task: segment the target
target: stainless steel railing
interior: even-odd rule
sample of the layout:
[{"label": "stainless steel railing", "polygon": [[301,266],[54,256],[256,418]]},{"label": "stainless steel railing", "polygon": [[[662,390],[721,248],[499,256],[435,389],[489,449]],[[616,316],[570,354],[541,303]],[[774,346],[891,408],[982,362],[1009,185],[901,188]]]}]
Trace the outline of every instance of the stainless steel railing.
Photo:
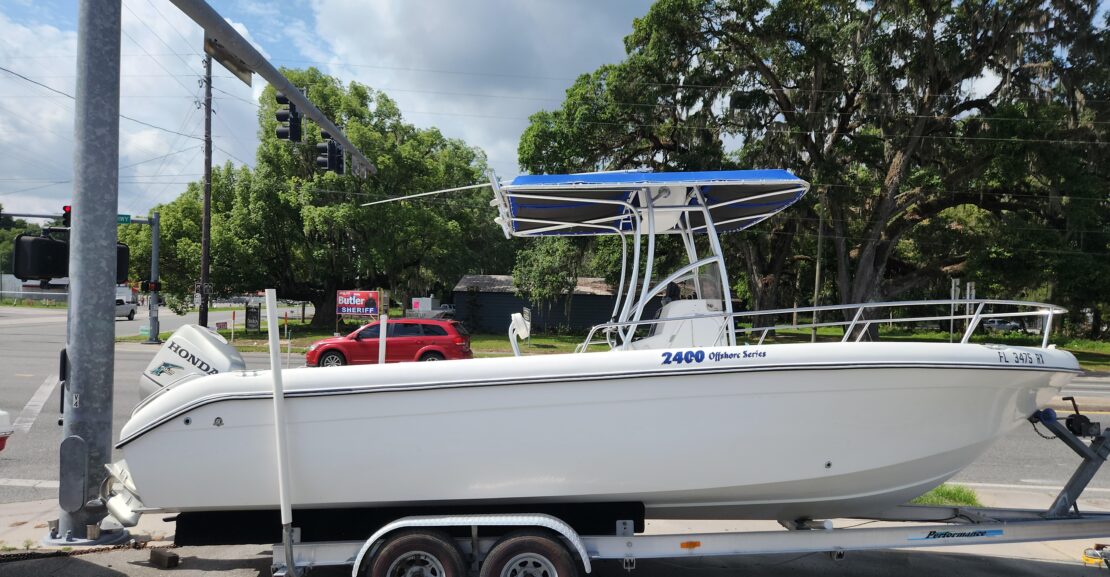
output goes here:
[{"label": "stainless steel railing", "polygon": [[[1053,317],[1068,312],[1063,308],[1045,303],[992,299],[948,299],[944,300],[900,301],[776,309],[627,321],[616,321],[593,326],[583,343],[577,347],[576,352],[584,352],[594,345],[594,337],[599,332],[606,335],[606,342],[612,348],[622,348],[632,341],[613,342],[612,333],[618,331],[631,336],[641,327],[670,322],[709,318],[719,318],[739,321],[791,314],[795,319],[808,313],[812,319],[818,319],[818,313],[832,313],[842,320],[778,323],[759,326],[736,327],[736,335],[760,335],[757,344],[762,344],[771,331],[790,329],[815,329],[827,327],[845,327],[841,342],[860,342],[869,332],[874,324],[902,324],[932,322],[942,323],[947,321],[953,336],[957,322],[968,321],[959,338],[960,343],[968,343],[972,335],[986,319],[1001,318],[1030,318],[1042,321],[1038,331],[1041,336],[1041,348],[1047,348]],[[944,306],[950,307],[948,314],[915,314],[897,317],[879,317],[874,314],[880,311],[935,309]],[[1012,308],[1018,310],[994,311],[998,308]],[[728,324],[722,323],[721,338]]]}]

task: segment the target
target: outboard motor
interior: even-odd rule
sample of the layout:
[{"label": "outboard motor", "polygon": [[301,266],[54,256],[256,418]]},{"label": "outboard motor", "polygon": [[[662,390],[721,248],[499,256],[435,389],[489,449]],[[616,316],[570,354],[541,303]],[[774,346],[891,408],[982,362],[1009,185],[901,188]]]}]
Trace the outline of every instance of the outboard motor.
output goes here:
[{"label": "outboard motor", "polygon": [[197,325],[184,325],[175,331],[166,341],[142,374],[139,385],[141,398],[145,398],[163,389],[197,377],[247,368],[238,350],[233,347],[220,335],[214,331]]}]

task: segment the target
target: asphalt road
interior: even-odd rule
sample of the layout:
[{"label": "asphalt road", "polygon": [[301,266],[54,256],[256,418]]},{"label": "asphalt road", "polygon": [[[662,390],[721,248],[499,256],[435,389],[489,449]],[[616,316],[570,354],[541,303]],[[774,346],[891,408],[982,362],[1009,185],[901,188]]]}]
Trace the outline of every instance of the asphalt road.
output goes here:
[{"label": "asphalt road", "polygon": [[[59,352],[65,343],[66,317],[64,309],[0,307],[0,408],[8,412],[17,430],[0,453],[0,503],[6,503],[55,498],[58,462],[57,450],[61,440],[61,427],[57,424],[59,416],[59,394],[56,388]],[[113,438],[117,438],[132,409],[139,401],[138,378],[159,347],[134,343],[117,344],[114,367]],[[198,322],[196,313],[179,316],[163,307],[160,317],[162,331],[172,331],[184,324]],[[147,324],[145,309],[135,320],[116,319],[116,335],[138,335],[139,327]],[[243,354],[249,368],[264,368],[269,366],[268,355],[261,353]],[[231,320],[231,312],[210,312],[209,324]],[[293,359],[298,365],[304,360]],[[240,311],[238,322],[243,321]]]},{"label": "asphalt road", "polygon": [[[64,344],[65,312],[56,310],[0,307],[0,407],[9,412],[18,429],[0,455],[0,504],[56,497],[57,447],[61,440],[56,382],[58,352]],[[1077,457],[1059,441],[1044,440],[1028,425],[1019,428],[1004,438],[972,465],[958,475],[956,481],[973,484],[1031,486],[1061,486],[1068,480],[1078,462]],[[157,346],[132,343],[117,344],[115,362],[114,439],[138,400],[138,377],[156,352]],[[1085,378],[1065,391],[1088,396],[1110,396],[1110,378]],[[187,322],[196,322],[196,315],[177,316],[163,308],[161,319],[164,330],[172,330]],[[146,320],[144,315],[133,321],[119,320],[116,325],[118,335],[134,335]],[[1103,469],[1089,486],[1096,492],[1110,494],[1110,470]],[[269,361],[264,353],[247,353],[244,357],[249,367],[265,368]],[[230,312],[210,313],[210,324],[230,319]],[[1110,413],[1090,415],[1110,427]]]}]

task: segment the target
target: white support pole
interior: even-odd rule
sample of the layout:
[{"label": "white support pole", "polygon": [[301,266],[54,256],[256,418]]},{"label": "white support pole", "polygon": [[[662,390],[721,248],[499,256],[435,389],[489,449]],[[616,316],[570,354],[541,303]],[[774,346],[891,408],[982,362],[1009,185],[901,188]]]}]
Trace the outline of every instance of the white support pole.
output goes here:
[{"label": "white support pole", "polygon": [[384,365],[386,360],[386,345],[388,322],[388,313],[384,313],[380,315],[379,332],[379,340],[378,363],[380,365]]},{"label": "white support pole", "polygon": [[278,475],[278,482],[283,541],[286,554],[287,575],[297,575],[293,555],[293,538],[291,504],[289,495],[290,487],[290,475],[289,471],[286,420],[282,374],[280,340],[280,327],[278,323],[276,293],[276,289],[266,289],[265,294],[266,301],[271,371],[273,382],[273,399]]},{"label": "white support pole", "polygon": [[954,342],[954,326],[956,309],[956,305],[955,301],[959,299],[960,289],[958,279],[951,279],[950,298],[949,339],[950,343]]}]

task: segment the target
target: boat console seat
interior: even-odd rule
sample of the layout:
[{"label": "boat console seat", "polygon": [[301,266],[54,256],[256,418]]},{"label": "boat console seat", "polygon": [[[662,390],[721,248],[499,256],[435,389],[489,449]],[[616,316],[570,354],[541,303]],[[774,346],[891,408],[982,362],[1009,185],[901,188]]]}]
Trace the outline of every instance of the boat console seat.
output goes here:
[{"label": "boat console seat", "polygon": [[671,300],[661,308],[657,316],[658,319],[681,319],[670,321],[665,320],[654,324],[648,336],[634,341],[627,345],[626,349],[635,350],[666,349],[671,348],[724,346],[727,342],[725,331],[725,319],[722,315],[722,301],[718,299]]}]

